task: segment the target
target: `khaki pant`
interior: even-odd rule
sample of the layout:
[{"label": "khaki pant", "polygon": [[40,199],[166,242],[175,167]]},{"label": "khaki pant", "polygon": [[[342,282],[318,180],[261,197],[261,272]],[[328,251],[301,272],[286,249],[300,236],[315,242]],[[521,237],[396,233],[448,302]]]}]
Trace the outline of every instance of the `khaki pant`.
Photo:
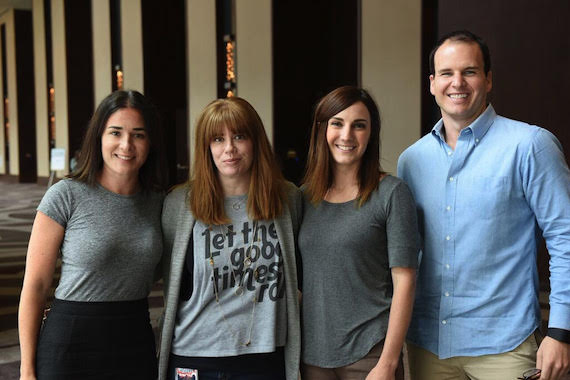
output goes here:
[{"label": "khaki pant", "polygon": [[[381,341],[381,342],[374,346],[366,356],[356,362],[343,367],[333,368],[323,368],[302,363],[301,368],[301,380],[364,380],[368,374],[377,363],[382,352],[384,340]],[[404,373],[402,357],[401,355],[395,374],[395,380],[404,380]]]},{"label": "khaki pant", "polygon": [[444,359],[440,359],[431,352],[409,342],[407,343],[411,380],[513,380],[522,375],[525,370],[536,367],[536,354],[540,339],[537,333],[533,333],[520,345],[510,352],[472,357],[461,356]]}]

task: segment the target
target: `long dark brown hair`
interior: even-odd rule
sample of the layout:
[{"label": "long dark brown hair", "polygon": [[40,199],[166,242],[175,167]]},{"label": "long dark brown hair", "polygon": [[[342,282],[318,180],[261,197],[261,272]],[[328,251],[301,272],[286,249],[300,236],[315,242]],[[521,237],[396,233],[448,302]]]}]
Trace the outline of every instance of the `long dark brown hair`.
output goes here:
[{"label": "long dark brown hair", "polygon": [[101,145],[102,136],[109,118],[112,114],[121,109],[128,108],[136,109],[141,115],[144,121],[144,127],[150,142],[149,152],[145,162],[139,171],[139,181],[143,190],[149,190],[160,191],[164,190],[167,184],[166,168],[158,112],[151,102],[138,91],[115,91],[102,100],[91,119],[85,134],[76,169],[68,177],[94,186],[97,181],[97,177],[103,166],[102,150]]},{"label": "long dark brown hair", "polygon": [[359,190],[359,207],[369,199],[371,193],[378,187],[380,175],[384,174],[380,166],[380,130],[381,126],[379,110],[375,102],[366,90],[353,86],[343,86],[332,91],[326,95],[317,103],[314,114],[306,171],[303,181],[309,201],[316,204],[323,200],[328,190],[333,184],[332,158],[327,142],[326,135],[329,119],[345,109],[358,102],[362,102],[366,107],[370,115],[371,131],[367,147],[362,157],[358,172]]},{"label": "long dark brown hair", "polygon": [[244,99],[237,97],[218,99],[207,105],[198,118],[195,135],[194,162],[190,177],[191,190],[190,197],[190,209],[196,218],[207,224],[224,224],[230,222],[224,210],[224,194],[218,176],[218,172],[211,155],[210,144],[214,138],[222,134],[225,127],[234,133],[242,134],[251,140],[253,148],[253,157],[247,205],[248,214],[255,220],[262,220],[273,219],[282,213],[284,199],[283,178],[274,156],[261,119],[253,107]]}]

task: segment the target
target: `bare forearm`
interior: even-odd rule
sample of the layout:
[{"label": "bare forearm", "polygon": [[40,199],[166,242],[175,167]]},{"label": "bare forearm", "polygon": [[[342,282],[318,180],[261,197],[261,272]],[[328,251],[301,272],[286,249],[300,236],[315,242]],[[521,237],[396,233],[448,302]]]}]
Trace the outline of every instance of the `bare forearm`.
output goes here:
[{"label": "bare forearm", "polygon": [[379,364],[384,364],[396,368],[398,363],[409,324],[411,319],[414,297],[415,285],[415,270],[406,268],[394,268],[393,272],[394,286],[394,290],[387,331],[383,349],[381,356],[379,360]]},{"label": "bare forearm", "polygon": [[21,364],[20,368],[22,377],[29,376],[35,376],[35,361],[38,336],[46,300],[45,292],[38,292],[23,288],[21,296],[18,318],[19,324],[19,335],[21,355]]}]

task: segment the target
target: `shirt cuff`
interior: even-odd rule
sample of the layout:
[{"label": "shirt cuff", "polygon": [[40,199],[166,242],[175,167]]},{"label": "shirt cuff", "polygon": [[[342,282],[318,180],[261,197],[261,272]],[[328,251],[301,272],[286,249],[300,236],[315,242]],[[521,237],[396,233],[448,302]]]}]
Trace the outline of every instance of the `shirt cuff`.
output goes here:
[{"label": "shirt cuff", "polygon": [[564,343],[570,344],[570,330],[568,330],[557,328],[548,328],[547,333],[546,335],[554,339]]}]

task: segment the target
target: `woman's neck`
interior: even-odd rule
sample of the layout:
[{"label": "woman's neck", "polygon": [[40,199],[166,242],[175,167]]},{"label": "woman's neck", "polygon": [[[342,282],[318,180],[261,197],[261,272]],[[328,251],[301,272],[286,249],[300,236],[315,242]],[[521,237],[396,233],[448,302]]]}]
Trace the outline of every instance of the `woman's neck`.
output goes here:
[{"label": "woman's neck", "polygon": [[115,176],[101,172],[100,172],[97,179],[100,185],[106,189],[117,194],[124,195],[131,195],[137,193],[140,189],[140,185],[139,181],[138,176]]},{"label": "woman's neck", "polygon": [[243,177],[232,179],[234,178],[225,178],[219,177],[220,183],[225,197],[226,196],[234,196],[246,194],[249,190],[250,181],[250,177],[244,178]]},{"label": "woman's neck", "polygon": [[338,168],[338,167],[333,170],[333,181],[325,196],[325,200],[329,202],[336,203],[346,202],[355,199],[359,194],[359,189],[358,168]]}]

